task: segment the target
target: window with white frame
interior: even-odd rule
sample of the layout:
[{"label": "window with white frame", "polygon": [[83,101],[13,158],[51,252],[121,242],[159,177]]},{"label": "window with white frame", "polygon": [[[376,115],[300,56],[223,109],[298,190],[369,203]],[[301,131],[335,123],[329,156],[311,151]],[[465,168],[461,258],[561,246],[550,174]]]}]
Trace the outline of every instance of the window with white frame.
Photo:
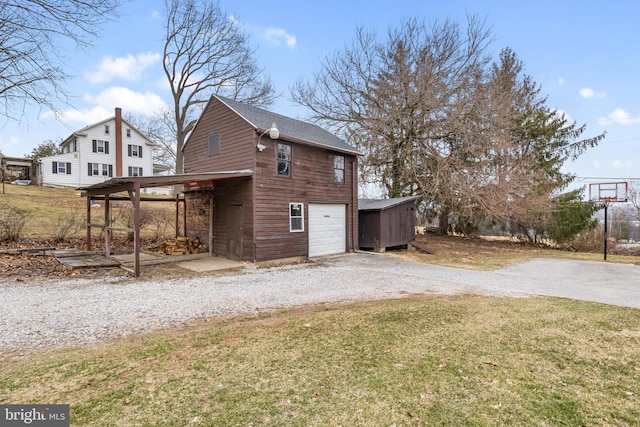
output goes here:
[{"label": "window with white frame", "polygon": [[128,176],[132,177],[143,176],[143,172],[142,167],[138,167],[130,166],[128,168]]},{"label": "window with white frame", "polygon": [[142,146],[129,144],[128,147],[128,156],[131,157],[135,157],[142,158]]},{"label": "window with white frame", "polygon": [[287,177],[291,177],[291,145],[282,143],[277,143],[276,151],[277,159],[277,174],[280,176]]},{"label": "window with white frame", "polygon": [[100,153],[109,154],[109,143],[108,141],[100,140],[93,140],[92,143],[92,151],[95,153]]},{"label": "window with white frame", "polygon": [[131,130],[132,129],[128,128],[126,130],[126,137],[129,138],[131,137]]},{"label": "window with white frame", "polygon": [[104,164],[102,164],[102,176],[108,176],[108,177],[112,176],[112,165]]},{"label": "window with white frame", "polygon": [[104,131],[105,135],[109,135],[110,133],[110,125],[106,124],[104,126]]},{"label": "window with white frame", "polygon": [[52,161],[52,173],[55,174],[71,174],[71,163],[67,162],[58,162],[54,161],[53,163]]},{"label": "window with white frame", "polygon": [[345,157],[341,155],[334,155],[334,183],[345,183]]},{"label": "window with white frame", "polygon": [[290,203],[289,206],[290,230],[290,232],[300,232],[304,231],[304,210],[303,203]]}]

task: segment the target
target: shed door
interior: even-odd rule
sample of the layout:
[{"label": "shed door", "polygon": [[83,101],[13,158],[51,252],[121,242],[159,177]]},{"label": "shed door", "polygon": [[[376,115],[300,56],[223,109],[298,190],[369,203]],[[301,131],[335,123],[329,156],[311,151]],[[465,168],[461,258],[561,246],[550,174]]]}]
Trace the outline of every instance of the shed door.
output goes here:
[{"label": "shed door", "polygon": [[232,260],[241,260],[242,256],[243,238],[243,206],[238,204],[231,204],[229,207],[229,235],[227,257]]},{"label": "shed door", "polygon": [[346,205],[342,204],[309,204],[308,209],[309,257],[341,253],[346,252]]}]

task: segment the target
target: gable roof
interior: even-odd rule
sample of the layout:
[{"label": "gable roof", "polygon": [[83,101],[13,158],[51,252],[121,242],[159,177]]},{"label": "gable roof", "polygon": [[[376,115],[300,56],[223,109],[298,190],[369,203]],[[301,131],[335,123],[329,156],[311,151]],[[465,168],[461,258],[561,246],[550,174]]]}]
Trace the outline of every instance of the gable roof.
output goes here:
[{"label": "gable roof", "polygon": [[[106,123],[116,119],[115,115],[110,117],[96,123],[86,126],[79,130],[75,131],[61,142],[58,146],[63,146],[75,137],[85,137],[88,135],[87,131],[92,128],[100,126]],[[130,128],[134,130],[139,134],[147,141],[147,145],[155,145],[155,143],[147,137],[144,133],[139,130],[134,126],[121,117],[122,123],[127,125]]]},{"label": "gable roof", "polygon": [[337,151],[355,155],[362,155],[355,148],[341,139],[317,125],[295,119],[260,108],[229,99],[218,95],[211,96],[218,100],[232,110],[246,121],[257,131],[261,133],[271,128],[271,124],[275,123],[280,135],[279,139],[311,145],[317,146]]}]

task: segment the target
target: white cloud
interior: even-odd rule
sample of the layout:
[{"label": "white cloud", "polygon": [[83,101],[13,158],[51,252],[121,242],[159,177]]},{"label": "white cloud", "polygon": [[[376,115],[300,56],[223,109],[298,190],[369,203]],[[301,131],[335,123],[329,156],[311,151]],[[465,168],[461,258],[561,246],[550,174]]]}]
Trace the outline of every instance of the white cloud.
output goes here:
[{"label": "white cloud", "polygon": [[564,78],[560,77],[558,77],[557,82],[558,86],[562,87],[563,85],[564,87],[565,82]]},{"label": "white cloud", "polygon": [[158,19],[159,19],[160,15],[159,11],[155,10],[153,10],[151,14],[151,18],[155,20]]},{"label": "white cloud", "polygon": [[290,34],[284,29],[280,28],[268,27],[264,32],[264,37],[268,42],[277,46],[281,45],[284,42],[289,48],[293,49],[297,46],[297,41],[296,37]]},{"label": "white cloud", "polygon": [[124,87],[115,86],[106,89],[97,95],[87,94],[83,96],[84,101],[95,106],[83,110],[74,109],[65,110],[61,114],[61,119],[64,123],[85,126],[101,121],[114,115],[116,106],[122,108],[123,113],[137,113],[146,115],[150,115],[163,108],[167,108],[167,105],[160,96],[152,92],[136,92]]},{"label": "white cloud", "polygon": [[103,57],[102,61],[96,70],[85,72],[85,77],[92,83],[105,83],[117,78],[129,81],[138,81],[146,69],[152,66],[162,59],[160,53],[143,53],[145,54],[132,55],[130,54],[125,57],[121,57],[113,58],[109,56]]},{"label": "white cloud", "polygon": [[611,164],[612,167],[616,169],[629,169],[633,167],[633,163],[630,161],[626,161],[626,162],[618,160],[614,160]]},{"label": "white cloud", "polygon": [[601,125],[618,124],[635,124],[640,123],[640,116],[633,117],[630,113],[621,108],[617,108],[605,117],[600,117],[597,122]]},{"label": "white cloud", "polygon": [[594,168],[599,168],[597,169],[601,168],[601,164],[598,160],[594,160],[592,163],[592,164]]},{"label": "white cloud", "polygon": [[580,96],[586,99],[595,98],[606,98],[606,93],[601,91],[597,92],[591,88],[583,88],[579,90],[579,92]]}]

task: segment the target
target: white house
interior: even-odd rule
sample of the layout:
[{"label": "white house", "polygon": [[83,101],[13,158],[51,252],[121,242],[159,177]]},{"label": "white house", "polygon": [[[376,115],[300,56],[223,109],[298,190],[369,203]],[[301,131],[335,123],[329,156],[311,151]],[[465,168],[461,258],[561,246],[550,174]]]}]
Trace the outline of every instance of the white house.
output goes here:
[{"label": "white house", "polygon": [[115,108],[115,116],[84,128],[73,133],[61,143],[62,154],[44,157],[39,160],[36,173],[39,183],[43,185],[79,187],[84,187],[102,182],[114,177],[147,176],[153,175],[153,142],[122,118],[121,108]]}]

